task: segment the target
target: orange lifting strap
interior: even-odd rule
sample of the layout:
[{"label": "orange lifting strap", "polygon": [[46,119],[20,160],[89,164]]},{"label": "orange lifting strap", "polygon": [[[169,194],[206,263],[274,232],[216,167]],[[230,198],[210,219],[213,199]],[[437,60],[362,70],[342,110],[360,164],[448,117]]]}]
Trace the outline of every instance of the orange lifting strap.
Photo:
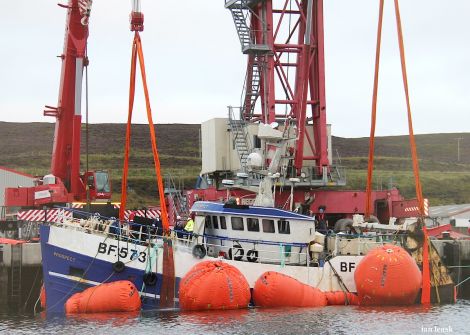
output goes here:
[{"label": "orange lifting strap", "polygon": [[[130,145],[131,131],[131,124],[135,91],[135,80],[137,57],[139,62],[146,104],[147,115],[150,133],[151,143],[160,202],[161,210],[161,217],[163,228],[163,235],[169,235],[169,224],[160,164],[158,152],[155,132],[146,78],[144,59],[141,40],[137,30],[133,41],[132,52],[129,97],[129,104],[128,117],[126,131],[126,140],[124,154],[124,164],[122,178],[121,205],[119,215],[121,220],[124,220],[124,213],[126,208],[127,196],[127,183]],[[163,247],[163,278],[160,296],[160,307],[170,307],[174,305],[174,296],[175,282],[173,250],[171,240],[165,239]]]},{"label": "orange lifting strap", "polygon": [[136,60],[138,55],[146,104],[147,115],[149,126],[152,149],[159,195],[161,210],[161,217],[164,231],[169,232],[169,226],[163,183],[161,175],[160,161],[158,153],[154,126],[150,104],[148,89],[146,79],[144,60],[141,42],[138,32],[136,32],[133,44],[131,66],[129,100],[129,108],[126,132],[126,139],[124,155],[124,165],[122,179],[121,208],[120,206],[120,220],[124,219],[124,212],[126,208],[127,196],[127,182],[129,158],[131,131],[131,124],[134,100],[135,90]]},{"label": "orange lifting strap", "polygon": [[[402,27],[398,0],[394,0],[396,21],[400,54],[402,74],[406,100],[409,135],[412,158],[416,192],[420,216],[424,218],[424,203],[423,199],[419,173],[419,166],[415,140],[414,136],[408,86],[405,57]],[[384,0],[380,0],[378,29],[377,38],[376,57],[374,83],[372,104],[371,127],[369,153],[368,170],[366,192],[366,196],[365,217],[369,217],[371,213],[371,190],[373,170],[374,148],[375,135],[376,113],[379,68],[380,50],[383,15]],[[423,221],[424,242],[423,243],[423,281],[421,303],[430,303],[430,291],[431,287],[430,282],[429,255],[429,246],[427,229]]]}]

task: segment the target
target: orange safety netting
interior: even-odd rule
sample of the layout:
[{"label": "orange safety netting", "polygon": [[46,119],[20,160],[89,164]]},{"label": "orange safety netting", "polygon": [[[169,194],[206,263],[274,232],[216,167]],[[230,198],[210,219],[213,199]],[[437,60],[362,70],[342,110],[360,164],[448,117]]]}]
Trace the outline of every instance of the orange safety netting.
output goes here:
[{"label": "orange safety netting", "polygon": [[[419,165],[413,128],[406,68],[402,27],[398,0],[394,0],[396,21],[400,54],[401,66],[407,109],[407,113],[410,143],[416,192],[420,216],[424,218],[424,203],[419,173]],[[367,178],[365,216],[369,217],[371,213],[371,191],[373,168],[374,148],[377,98],[377,93],[379,66],[381,37],[383,13],[384,0],[380,0],[379,17],[377,40],[374,86],[372,107],[371,126],[368,172]],[[421,303],[430,303],[430,289],[429,248],[428,236],[426,227],[423,222],[424,241],[423,244],[423,281]]]}]

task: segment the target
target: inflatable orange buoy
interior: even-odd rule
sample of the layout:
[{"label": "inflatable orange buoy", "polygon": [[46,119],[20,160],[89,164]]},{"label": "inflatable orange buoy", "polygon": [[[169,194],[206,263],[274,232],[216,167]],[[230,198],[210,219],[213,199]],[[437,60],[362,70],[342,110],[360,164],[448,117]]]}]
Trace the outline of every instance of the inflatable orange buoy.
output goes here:
[{"label": "inflatable orange buoy", "polygon": [[129,312],[141,310],[141,302],[138,291],[134,284],[132,282],[125,280],[97,285],[87,289],[82,292],[72,295],[67,301],[65,305],[66,314],[85,313],[119,312]]},{"label": "inflatable orange buoy", "polygon": [[42,309],[46,309],[46,296],[45,287],[43,284],[40,291],[40,305]]},{"label": "inflatable orange buoy", "polygon": [[296,279],[278,272],[269,271],[262,274],[258,279],[255,284],[253,292],[253,298],[256,305],[262,307],[321,307],[327,305],[327,300],[325,294],[319,289],[302,283]]},{"label": "inflatable orange buoy", "polygon": [[415,261],[403,248],[389,244],[373,249],[360,261],[355,272],[354,278],[361,305],[408,305],[414,303],[421,287],[422,277],[421,273]]},{"label": "inflatable orange buoy", "polygon": [[205,261],[197,264],[182,278],[179,288],[179,302],[181,310],[231,309],[246,308],[250,301],[250,288],[248,282],[239,270],[233,266],[221,261]]},{"label": "inflatable orange buoy", "polygon": [[332,291],[328,292],[325,292],[326,300],[327,298],[328,305],[359,305],[359,301],[358,296],[350,292],[336,291]]}]

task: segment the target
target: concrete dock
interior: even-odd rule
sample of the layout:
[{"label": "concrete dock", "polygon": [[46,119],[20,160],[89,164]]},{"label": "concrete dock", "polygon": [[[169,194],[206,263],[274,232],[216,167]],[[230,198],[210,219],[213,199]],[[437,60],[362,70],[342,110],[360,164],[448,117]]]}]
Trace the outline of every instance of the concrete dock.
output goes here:
[{"label": "concrete dock", "polygon": [[34,309],[34,305],[37,301],[42,283],[42,269],[40,243],[23,243],[19,241],[4,239],[0,239],[0,288],[0,312],[15,312],[19,311],[26,312],[32,312]]}]

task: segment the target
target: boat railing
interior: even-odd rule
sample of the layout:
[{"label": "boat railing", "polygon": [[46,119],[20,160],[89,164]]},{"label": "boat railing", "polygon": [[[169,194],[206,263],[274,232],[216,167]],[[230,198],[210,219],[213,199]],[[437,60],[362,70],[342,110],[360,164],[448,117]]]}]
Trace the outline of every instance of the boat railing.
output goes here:
[{"label": "boat railing", "polygon": [[[129,222],[124,222],[117,220],[89,220],[74,218],[69,218],[59,223],[55,222],[48,223],[51,225],[61,226],[66,228],[89,233],[105,235],[109,237],[113,237],[117,239],[123,239],[132,240],[137,243],[142,242],[142,243],[149,240],[154,240],[163,234],[162,229],[156,228],[146,225]],[[116,222],[119,222],[119,225],[112,225]]]},{"label": "boat railing", "polygon": [[82,218],[73,217],[69,215],[61,215],[55,222],[45,222],[48,224],[54,226],[60,226],[66,228],[92,234],[98,234],[117,239],[129,241],[134,243],[141,244],[154,240],[163,235],[163,228],[158,226],[157,224],[154,225],[142,224],[130,221],[119,220],[119,219],[112,217],[107,217],[100,215],[97,213],[90,213],[74,209],[64,208],[64,213],[68,212],[72,212],[80,215]]},{"label": "boat railing", "polygon": [[[201,235],[184,231],[175,230],[171,230],[170,235],[166,238],[170,238],[176,242],[179,248],[187,249],[191,253],[196,245],[203,245],[207,254],[212,257],[251,262],[274,264],[305,265],[309,265],[308,248],[308,244],[304,243],[291,243],[257,240],[234,238],[205,234]],[[71,218],[67,218],[60,223],[49,223],[52,225],[58,226],[91,234],[100,235],[125,241],[135,244],[143,244],[152,243],[162,239],[163,237],[161,229],[131,222],[125,222],[114,219],[102,220],[95,216],[88,219]],[[212,250],[217,250],[217,254],[214,254]],[[247,245],[251,245],[248,249]]]},{"label": "boat railing", "polygon": [[234,238],[222,236],[206,234],[200,235],[183,231],[177,230],[173,232],[181,245],[191,246],[192,249],[197,245],[201,245],[210,257],[258,263],[300,265],[309,265],[308,248],[308,243],[295,243]]},{"label": "boat railing", "polygon": [[[50,225],[59,226],[92,234],[100,234],[104,236],[139,244],[145,245],[167,238],[174,240],[179,248],[186,248],[194,254],[194,247],[201,244],[204,248],[204,253],[212,257],[260,263],[299,265],[312,265],[309,249],[309,243],[302,243],[247,239],[243,238],[222,236],[207,234],[200,234],[179,230],[170,229],[169,234],[164,235],[161,227],[120,220],[87,213],[89,217],[85,219],[75,218],[68,216],[64,216],[61,222],[51,222]],[[386,243],[390,243],[405,246],[407,234],[395,233],[382,234],[359,235],[347,234],[335,234],[327,236],[324,253],[335,256],[340,255],[365,255],[369,250]]]},{"label": "boat railing", "polygon": [[405,245],[407,234],[403,233],[388,233],[384,234],[371,234],[367,235],[349,234],[334,234],[327,236],[327,248],[330,253],[335,256],[338,255],[365,255],[369,251],[374,248],[388,243],[402,246]]}]

